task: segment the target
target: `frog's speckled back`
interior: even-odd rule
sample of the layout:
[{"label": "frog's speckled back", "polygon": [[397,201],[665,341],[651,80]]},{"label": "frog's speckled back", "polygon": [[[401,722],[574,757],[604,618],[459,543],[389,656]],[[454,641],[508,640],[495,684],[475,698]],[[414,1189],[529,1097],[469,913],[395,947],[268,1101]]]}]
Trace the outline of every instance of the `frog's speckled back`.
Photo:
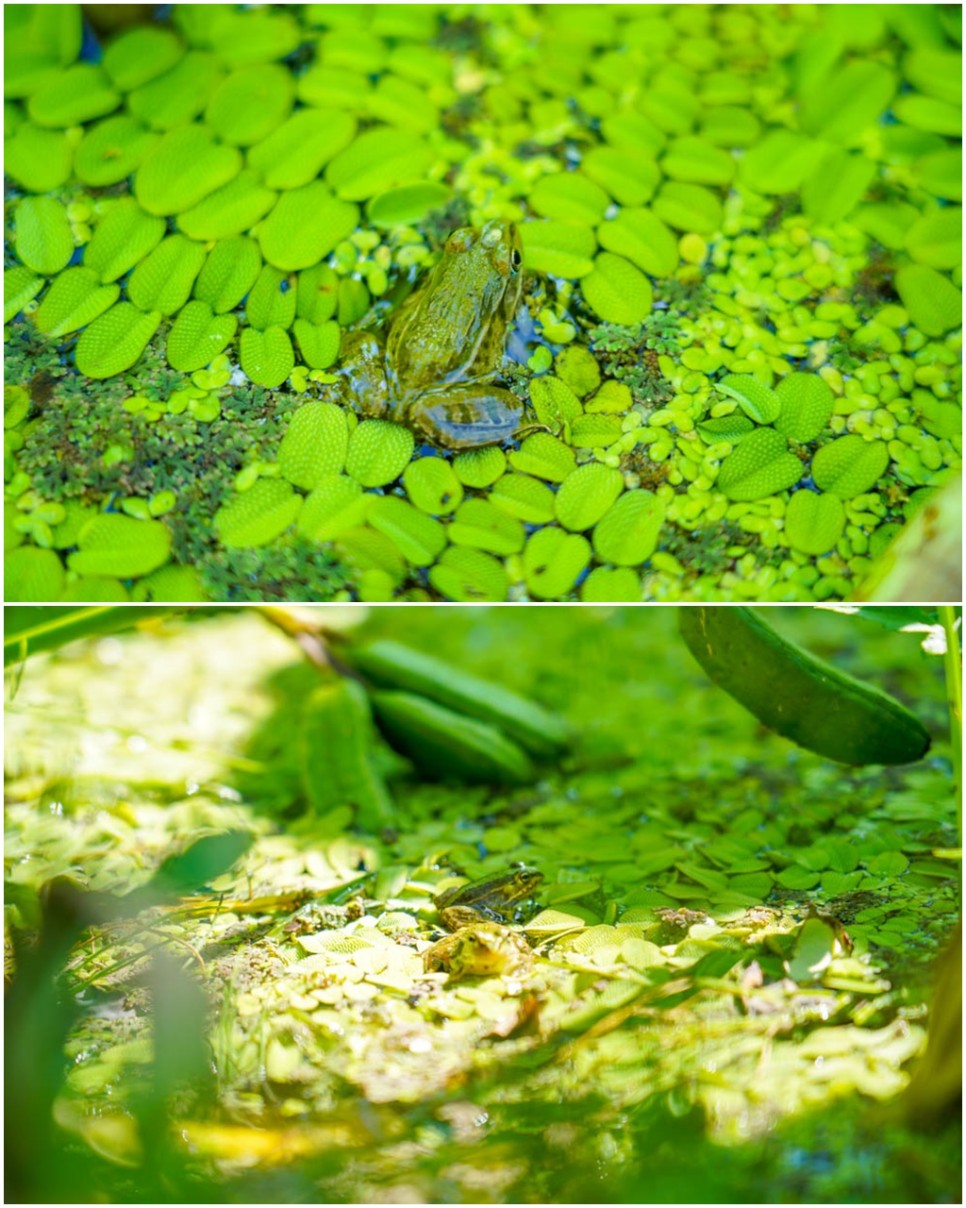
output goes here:
[{"label": "frog's speckled back", "polygon": [[512,224],[490,223],[479,231],[462,227],[448,238],[441,258],[425,284],[408,301],[396,317],[389,332],[387,351],[394,389],[403,396],[457,380],[477,379],[495,373],[502,362],[507,330],[517,310],[522,289],[522,259],[517,231]]}]

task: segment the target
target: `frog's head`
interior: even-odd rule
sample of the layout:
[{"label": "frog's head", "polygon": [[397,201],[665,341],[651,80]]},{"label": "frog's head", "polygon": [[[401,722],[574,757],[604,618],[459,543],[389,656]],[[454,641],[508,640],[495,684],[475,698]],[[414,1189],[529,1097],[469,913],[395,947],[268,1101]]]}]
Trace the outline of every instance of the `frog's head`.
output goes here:
[{"label": "frog's head", "polygon": [[479,228],[464,227],[452,232],[446,242],[434,275],[434,287],[439,291],[449,292],[461,299],[468,316],[472,313],[478,326],[483,329],[494,329],[495,342],[499,343],[501,357],[505,328],[518,309],[523,283],[523,265],[522,246],[515,223],[503,221],[492,221]]},{"label": "frog's head", "polygon": [[509,282],[515,279],[520,272],[523,263],[522,246],[515,223],[495,220],[487,223],[481,228],[464,227],[453,231],[446,240],[443,251],[443,258],[455,257],[478,261],[481,265]]},{"label": "frog's head", "polygon": [[514,870],[512,880],[513,899],[519,899],[529,896],[544,880],[543,874],[535,868],[522,866]]}]

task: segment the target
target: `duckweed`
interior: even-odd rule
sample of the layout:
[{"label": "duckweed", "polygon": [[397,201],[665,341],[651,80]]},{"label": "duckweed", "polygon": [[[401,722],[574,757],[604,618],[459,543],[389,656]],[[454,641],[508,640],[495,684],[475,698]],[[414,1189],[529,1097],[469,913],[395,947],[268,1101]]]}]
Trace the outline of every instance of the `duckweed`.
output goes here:
[{"label": "duckweed", "polygon": [[[4,274],[9,366],[30,381],[20,329],[38,330],[67,365],[51,376],[61,406],[71,407],[73,381],[115,383],[59,478],[47,471],[34,408],[8,431],[8,499],[25,518],[14,540],[36,546],[48,539],[30,490],[59,505],[82,494],[101,511],[113,505],[103,469],[124,466],[126,501],[172,489],[180,504],[164,513],[179,560],[208,565],[219,584],[249,528],[223,530],[234,476],[278,473],[293,492],[279,512],[309,541],[347,541],[371,599],[387,587],[402,598],[521,599],[566,582],[564,596],[638,598],[622,572],[636,566],[643,599],[826,599],[858,592],[917,491],[938,489],[960,466],[961,164],[957,122],[959,51],[941,19],[897,5],[855,42],[839,8],[739,6],[693,16],[688,9],[496,7],[468,31],[453,10],[312,7],[301,13],[177,8],[171,18],[105,37],[101,56],[82,48],[80,7],[68,5],[48,23],[28,7],[9,30],[7,171],[11,266]],[[524,249],[526,312],[509,344],[508,383],[528,403],[524,425],[509,446],[438,455],[396,424],[347,416],[345,463],[307,447],[345,327],[383,322],[454,226],[515,219]],[[434,565],[406,558],[365,516],[370,502],[385,493],[439,523],[444,540]],[[185,451],[226,408],[252,427],[241,455],[224,428],[222,483],[198,494]],[[632,563],[615,562],[607,518],[623,492],[620,515],[660,516],[651,553]],[[590,560],[535,572],[523,552],[541,530],[586,534]],[[872,492],[881,503],[853,534],[833,502]],[[440,540],[415,540],[410,512],[381,504],[373,515],[407,518],[401,543],[421,560]],[[160,464],[139,454],[148,425],[167,441]],[[537,552],[574,550],[559,537],[541,537]],[[225,358],[217,385],[190,380]],[[65,578],[46,582],[75,592],[67,544]],[[620,485],[605,502],[594,493],[603,481]],[[722,526],[735,522],[745,537],[735,546]]]}]

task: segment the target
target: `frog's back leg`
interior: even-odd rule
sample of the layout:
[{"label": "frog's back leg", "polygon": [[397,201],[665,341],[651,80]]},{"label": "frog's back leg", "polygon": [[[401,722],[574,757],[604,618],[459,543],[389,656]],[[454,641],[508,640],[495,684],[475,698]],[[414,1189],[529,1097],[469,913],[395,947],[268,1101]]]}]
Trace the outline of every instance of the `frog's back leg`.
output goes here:
[{"label": "frog's back leg", "polygon": [[523,403],[509,391],[496,386],[476,384],[464,386],[455,386],[422,395],[408,406],[405,423],[431,443],[444,448],[458,450],[500,443],[512,437],[522,419]]}]

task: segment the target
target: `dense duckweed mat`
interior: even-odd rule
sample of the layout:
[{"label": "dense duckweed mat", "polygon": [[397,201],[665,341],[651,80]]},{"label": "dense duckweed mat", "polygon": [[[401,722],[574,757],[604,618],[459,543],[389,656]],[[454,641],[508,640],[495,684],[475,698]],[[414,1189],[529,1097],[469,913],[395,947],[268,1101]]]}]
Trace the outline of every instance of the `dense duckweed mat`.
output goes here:
[{"label": "dense duckweed mat", "polygon": [[[448,600],[461,601],[818,600],[847,598],[872,582],[891,542],[960,468],[961,218],[960,9],[954,6],[294,6],[278,9],[177,5],[146,25],[83,37],[79,5],[21,6],[6,9],[7,593],[14,600]],[[454,454],[366,411],[365,399],[332,393],[347,330],[380,328],[437,259],[450,231],[515,221],[523,244],[524,305],[508,336],[507,384],[527,406],[515,441]]]},{"label": "dense duckweed mat", "polygon": [[[678,636],[671,609],[373,609],[364,632],[427,650],[561,710],[574,735],[569,752],[529,787],[427,784],[383,745],[376,754],[394,789],[395,817],[378,834],[355,827],[350,806],[308,813],[298,714],[320,680],[289,640],[251,613],[165,622],[27,659],[7,706],[7,927],[29,924],[31,892],[58,875],[94,895],[136,893],[200,836],[247,833],[249,850],[187,896],[145,909],[136,897],[59,958],[62,992],[75,1013],[58,1044],[64,1055],[18,1090],[18,1153],[31,1155],[37,1096],[56,1122],[30,1183],[40,1201],[85,1186],[89,1199],[369,1202],[946,1202],[958,1199],[960,1142],[957,1120],[938,1111],[925,1133],[911,1131],[904,1095],[933,1012],[932,965],[960,910],[957,843],[940,658],[925,656],[915,635],[883,631],[861,620],[790,611],[772,619],[783,633],[906,701],[934,736],[931,755],[906,767],[853,769],[809,755],[767,731],[704,677]],[[513,934],[512,960],[433,967],[445,892],[468,879],[506,877],[520,862],[530,870],[525,909],[491,934]],[[21,1051],[45,1016],[42,994],[6,1023]]]}]

